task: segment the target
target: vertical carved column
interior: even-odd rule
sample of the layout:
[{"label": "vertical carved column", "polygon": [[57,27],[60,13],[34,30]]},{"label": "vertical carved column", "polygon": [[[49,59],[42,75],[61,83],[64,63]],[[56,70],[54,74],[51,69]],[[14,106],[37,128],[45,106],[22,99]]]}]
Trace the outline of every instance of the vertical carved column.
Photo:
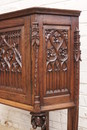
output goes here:
[{"label": "vertical carved column", "polygon": [[75,72],[74,71],[75,77],[74,75],[75,79],[74,82],[75,80],[74,89],[74,101],[77,107],[79,104],[79,97],[78,99],[79,95],[79,61],[81,61],[81,57],[80,54],[81,56],[80,45],[80,40],[79,42],[80,37],[78,28],[76,28],[74,34],[74,62],[75,60],[74,66],[75,70],[74,68]]},{"label": "vertical carved column", "polygon": [[49,130],[48,129],[46,125],[47,119],[48,116],[46,112],[40,112],[40,96],[39,81],[39,61],[38,63],[39,59],[39,48],[40,44],[39,37],[39,23],[37,22],[33,22],[32,25],[32,47],[33,61],[34,59],[33,63],[33,67],[34,73],[33,72],[34,76],[33,74],[34,83],[33,81],[34,89],[34,108],[35,112],[31,112],[32,117],[31,118],[31,123],[33,128],[36,129],[37,127],[41,127],[42,130],[47,130],[45,129]]},{"label": "vertical carved column", "polygon": [[36,111],[40,111],[40,103],[39,90],[38,76],[39,73],[37,72],[39,71],[38,68],[38,62],[39,48],[40,43],[39,42],[39,26],[38,22],[33,22],[32,25],[32,42],[34,57],[34,91],[35,89],[34,93],[35,97],[34,98],[34,106]]},{"label": "vertical carved column", "polygon": [[78,121],[79,107],[79,61],[81,60],[81,56],[79,55],[81,55],[80,46],[80,39],[79,30],[76,26],[76,28],[74,32],[74,97],[75,107],[73,108],[69,108],[68,111],[68,130],[78,130]]},{"label": "vertical carved column", "polygon": [[79,29],[76,27],[74,34],[74,62],[75,60],[74,66],[75,70],[74,68],[75,72],[73,73],[75,74],[74,78],[75,76],[74,83],[75,83],[74,86],[74,101],[76,106],[75,106],[73,114],[74,115],[73,122],[73,130],[78,130],[78,120],[79,106],[79,61],[81,61],[81,57],[80,44],[80,40]]}]

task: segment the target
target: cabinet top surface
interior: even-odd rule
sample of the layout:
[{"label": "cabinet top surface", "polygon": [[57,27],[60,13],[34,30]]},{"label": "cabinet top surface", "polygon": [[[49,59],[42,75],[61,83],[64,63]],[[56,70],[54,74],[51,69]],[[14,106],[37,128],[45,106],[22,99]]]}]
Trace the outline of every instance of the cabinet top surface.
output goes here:
[{"label": "cabinet top surface", "polygon": [[31,7],[33,8],[29,8],[16,11],[3,14],[0,15],[0,20],[8,19],[13,18],[24,16],[34,14],[43,14],[52,15],[56,15],[71,16],[79,16],[81,11],[77,10],[73,10],[59,9],[50,8],[38,7]]}]

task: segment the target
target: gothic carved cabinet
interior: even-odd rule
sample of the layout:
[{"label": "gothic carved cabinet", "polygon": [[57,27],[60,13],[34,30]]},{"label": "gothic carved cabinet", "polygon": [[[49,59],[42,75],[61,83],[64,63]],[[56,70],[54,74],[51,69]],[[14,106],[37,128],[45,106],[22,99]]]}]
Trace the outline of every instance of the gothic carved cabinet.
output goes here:
[{"label": "gothic carved cabinet", "polygon": [[47,118],[47,112],[52,110],[63,109],[68,108],[68,121],[67,130],[78,130],[78,116],[79,94],[79,69],[80,53],[79,30],[79,19],[80,11],[52,9],[44,8],[31,8],[6,14],[0,15],[0,103],[9,105],[30,111],[32,115],[31,121],[33,128],[42,127],[42,130],[49,130],[46,126]]}]

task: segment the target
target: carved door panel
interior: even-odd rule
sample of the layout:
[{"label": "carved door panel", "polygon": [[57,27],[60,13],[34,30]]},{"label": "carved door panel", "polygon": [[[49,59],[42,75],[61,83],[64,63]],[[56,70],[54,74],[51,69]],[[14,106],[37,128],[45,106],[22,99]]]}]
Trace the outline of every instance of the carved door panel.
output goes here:
[{"label": "carved door panel", "polygon": [[[30,61],[27,66],[25,63],[26,63],[26,59],[30,57],[26,55],[25,54],[25,48],[27,52],[26,46],[29,50],[29,43],[28,38],[27,39],[25,42],[25,35],[29,37],[28,32],[26,31],[27,23],[29,22],[29,18],[20,18],[22,19],[9,20],[1,22],[0,31],[0,98],[4,98],[10,100],[17,101],[23,103],[30,103],[31,99],[31,97],[29,93],[27,92],[29,92],[27,87],[28,87],[27,83],[25,81],[27,80],[25,79],[29,80],[27,76],[28,75],[30,77],[28,73],[29,69],[27,69],[29,65]],[[27,71],[27,73],[25,76],[25,72]],[[27,42],[28,40],[28,45]],[[26,20],[26,24],[25,22]],[[29,85],[30,87],[30,84]]]},{"label": "carved door panel", "polygon": [[[48,99],[46,100],[46,97],[56,96],[63,97],[58,99],[65,101],[64,100],[64,94],[65,96],[65,100],[66,102],[70,100],[69,98],[70,90],[70,83],[71,78],[70,71],[70,26],[66,26],[50,25],[44,25],[43,30],[44,38],[44,44],[43,42],[44,50],[45,50],[43,54],[44,60],[43,59],[44,69],[44,89],[45,87],[44,94],[44,102],[46,101],[48,103]],[[55,104],[55,99],[57,98],[54,98],[54,102]],[[50,101],[51,103],[51,99],[50,97]],[[58,102],[58,100],[57,99],[57,104]],[[70,80],[68,80],[69,78]]]}]

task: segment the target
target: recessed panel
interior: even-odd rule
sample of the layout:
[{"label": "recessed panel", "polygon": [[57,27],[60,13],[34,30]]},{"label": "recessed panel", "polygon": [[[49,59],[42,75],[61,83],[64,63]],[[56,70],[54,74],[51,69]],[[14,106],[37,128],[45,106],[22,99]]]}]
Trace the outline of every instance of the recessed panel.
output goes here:
[{"label": "recessed panel", "polygon": [[12,89],[18,91],[22,91],[22,81],[21,83],[22,75],[22,54],[21,49],[22,45],[21,40],[22,27],[18,27],[20,28],[14,28],[6,29],[4,30],[3,28],[2,32],[0,29],[0,88],[4,88],[5,89],[10,88],[10,90]]},{"label": "recessed panel", "polygon": [[69,51],[70,47],[70,27],[68,26],[52,26],[48,25],[46,26],[45,24],[44,29],[44,33],[45,37],[44,41],[45,51],[46,49],[45,54],[45,61],[46,75],[45,79],[46,83],[46,87],[45,94],[48,95],[62,94],[69,93],[69,79],[68,81],[70,74],[69,75],[70,61],[70,49]]}]

